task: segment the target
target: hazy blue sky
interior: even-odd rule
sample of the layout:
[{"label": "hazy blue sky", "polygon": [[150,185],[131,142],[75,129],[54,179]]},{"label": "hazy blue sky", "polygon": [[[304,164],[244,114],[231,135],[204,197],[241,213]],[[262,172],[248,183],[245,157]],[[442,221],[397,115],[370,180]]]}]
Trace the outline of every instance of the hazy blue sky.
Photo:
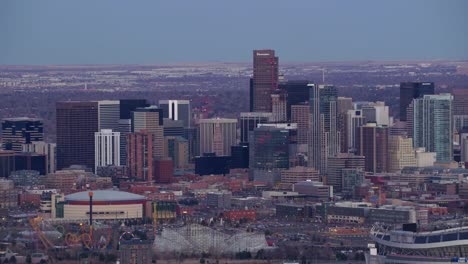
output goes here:
[{"label": "hazy blue sky", "polygon": [[0,64],[152,64],[174,62],[226,61],[251,61],[252,49],[271,48],[276,49],[281,61],[391,60],[410,59],[468,59],[468,0],[394,0],[388,1],[366,0],[321,1],[307,0],[189,0],[185,1],[171,0],[162,1],[100,0],[81,0],[77,1],[59,0],[0,0]]}]

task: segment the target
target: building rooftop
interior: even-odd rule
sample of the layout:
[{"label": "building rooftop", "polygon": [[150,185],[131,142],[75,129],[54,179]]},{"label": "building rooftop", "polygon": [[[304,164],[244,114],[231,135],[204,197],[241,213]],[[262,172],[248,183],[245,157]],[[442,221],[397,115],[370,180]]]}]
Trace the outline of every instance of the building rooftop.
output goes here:
[{"label": "building rooftop", "polygon": [[[140,195],[135,194],[121,191],[107,190],[93,190],[93,200],[96,201],[132,201],[145,200],[145,197]],[[70,201],[89,201],[89,191],[75,193],[65,196],[65,200]]]}]

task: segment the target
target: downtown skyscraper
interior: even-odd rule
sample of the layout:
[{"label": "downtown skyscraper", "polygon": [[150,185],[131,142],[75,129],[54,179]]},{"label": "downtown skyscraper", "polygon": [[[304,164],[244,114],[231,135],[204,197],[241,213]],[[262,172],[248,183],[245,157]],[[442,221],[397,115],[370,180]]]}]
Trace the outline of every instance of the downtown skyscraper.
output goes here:
[{"label": "downtown skyscraper", "polygon": [[326,172],[327,166],[327,159],[329,156],[333,156],[339,153],[340,142],[339,135],[337,128],[337,88],[331,85],[323,85],[309,84],[310,90],[309,104],[310,116],[310,126],[308,166],[316,169],[322,172]]},{"label": "downtown skyscraper", "polygon": [[413,138],[414,147],[424,147],[427,151],[436,153],[437,162],[448,163],[453,160],[453,95],[449,94],[441,94],[439,95],[426,95],[422,98],[414,99],[412,107],[413,118],[412,122]]},{"label": "downtown skyscraper", "polygon": [[57,145],[57,169],[62,169],[74,165],[84,165],[91,169],[95,169],[95,140],[94,133],[98,131],[98,102],[71,101],[67,102],[57,102],[56,107]]},{"label": "downtown skyscraper", "polygon": [[271,95],[278,87],[278,57],[275,56],[275,50],[253,50],[253,79],[251,83],[251,99],[250,97],[253,112],[272,112],[272,104]]},{"label": "downtown skyscraper", "polygon": [[410,105],[413,100],[414,99],[423,97],[425,95],[434,94],[434,82],[402,82],[400,85],[400,121],[407,121],[407,109]]}]

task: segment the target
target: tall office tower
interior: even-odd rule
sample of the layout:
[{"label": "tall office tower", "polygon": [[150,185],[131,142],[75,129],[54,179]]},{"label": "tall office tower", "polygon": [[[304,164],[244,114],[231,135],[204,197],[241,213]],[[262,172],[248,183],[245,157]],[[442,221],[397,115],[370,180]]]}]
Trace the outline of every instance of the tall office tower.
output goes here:
[{"label": "tall office tower", "polygon": [[15,152],[11,150],[0,150],[0,178],[7,178],[14,170],[15,172]]},{"label": "tall office tower", "polygon": [[110,129],[101,129],[100,132],[95,132],[95,171],[97,171],[97,167],[102,167],[110,165],[120,166],[120,132],[114,132]]},{"label": "tall office tower", "polygon": [[38,171],[40,175],[46,175],[48,174],[47,169],[47,158],[45,154],[40,154],[28,152],[21,152],[15,154],[15,170],[33,170]]},{"label": "tall office tower", "polygon": [[339,153],[334,156],[328,157],[328,163],[326,183],[328,185],[332,185],[335,192],[342,192],[343,182],[342,171],[346,169],[364,169],[365,163],[365,157],[352,154],[353,153]]},{"label": "tall office tower", "polygon": [[388,144],[389,128],[385,126],[379,126],[374,123],[367,123],[367,124],[358,128],[356,136],[357,154],[365,157],[365,171],[376,173],[388,172]]},{"label": "tall office tower", "polygon": [[254,93],[253,82],[253,78],[249,78],[249,112],[253,112],[254,98]]},{"label": "tall office tower", "polygon": [[2,140],[1,142],[4,150],[12,150],[16,152],[22,152],[22,144],[28,144],[37,141],[43,141],[44,136],[43,129],[43,125],[42,120],[33,118],[20,117],[18,118],[7,118],[2,120]]},{"label": "tall office tower", "polygon": [[120,141],[120,149],[121,147],[120,156],[120,165],[126,165],[127,158],[126,151],[126,141],[128,133],[132,133],[131,118],[131,113],[138,108],[142,108],[150,106],[145,99],[122,99],[119,104],[120,110],[120,119],[118,122],[118,126],[116,132],[121,132]]},{"label": "tall office tower", "polygon": [[337,91],[335,87],[330,85],[319,85],[309,84],[310,88],[310,98],[309,102],[310,110],[310,129],[309,152],[309,167],[313,167],[322,172],[325,172],[327,167],[327,160],[328,156],[333,156],[339,152],[339,134],[337,130]]},{"label": "tall office tower", "polygon": [[397,172],[401,171],[405,167],[415,167],[417,164],[415,151],[413,147],[413,142],[412,138],[404,137],[406,136],[389,136],[388,153],[389,163],[388,168],[388,172]]},{"label": "tall office tower", "polygon": [[461,148],[461,162],[463,162],[466,164],[468,161],[468,130],[464,130],[459,133],[459,144]]},{"label": "tall office tower", "polygon": [[404,82],[400,84],[400,121],[406,121],[407,115],[407,109],[410,104],[414,99],[422,97],[425,95],[434,94],[434,82]]},{"label": "tall office tower", "polygon": [[277,89],[271,94],[272,106],[272,122],[286,122],[287,120],[287,94],[285,91]]},{"label": "tall office tower", "polygon": [[49,143],[42,141],[37,141],[29,144],[23,144],[22,149],[23,152],[32,152],[40,154],[43,154],[47,156],[47,173],[55,173],[56,169],[56,144],[54,143]]},{"label": "tall office tower", "polygon": [[251,138],[249,145],[250,154],[249,155],[249,166],[254,179],[254,180],[259,181],[266,182],[270,184],[274,184],[280,181],[280,170],[289,168],[289,141],[290,133],[288,130],[271,126],[261,126],[263,127],[256,128],[250,136]]},{"label": "tall office tower", "polygon": [[75,165],[84,165],[91,169],[95,169],[94,149],[95,145],[94,140],[94,133],[98,131],[98,102],[70,101],[68,102],[57,102],[56,107],[57,159],[57,169],[59,170]]},{"label": "tall office tower", "polygon": [[142,181],[146,181],[151,182],[154,180],[153,175],[153,163],[155,159],[153,154],[154,150],[154,146],[155,134],[151,132],[144,130],[140,130],[139,132],[131,133],[127,135],[127,166],[129,169],[129,176],[134,179]]},{"label": "tall office tower", "polygon": [[201,119],[199,122],[199,132],[200,154],[207,153],[216,153],[217,156],[231,156],[231,146],[232,146],[237,144],[237,119],[227,119],[215,118],[213,119]]},{"label": "tall office tower", "polygon": [[305,80],[289,80],[291,81],[280,82],[278,86],[279,89],[286,91],[287,95],[287,117],[289,121],[291,118],[292,111],[291,107],[294,105],[298,105],[309,101],[309,86],[308,88],[309,81]]},{"label": "tall office tower", "polygon": [[304,145],[308,144],[309,122],[309,104],[307,103],[302,103],[304,104],[296,105],[292,105],[291,108],[291,122],[297,124],[297,144],[301,145],[304,144]]},{"label": "tall office tower", "polygon": [[174,120],[167,118],[163,118],[164,127],[163,129],[165,138],[167,136],[183,136],[184,134],[184,124],[182,120]]},{"label": "tall office tower", "polygon": [[249,144],[247,143],[242,143],[234,147],[233,145],[231,148],[231,155],[232,159],[231,160],[230,168],[249,168]]},{"label": "tall office tower", "polygon": [[253,112],[272,112],[271,96],[272,92],[278,88],[278,57],[275,57],[275,50],[254,50],[253,53]]},{"label": "tall office tower", "polygon": [[132,132],[139,132],[144,130],[153,134],[154,138],[153,142],[154,146],[153,150],[153,154],[155,158],[162,158],[163,156],[164,133],[163,124],[163,110],[154,106],[134,109],[136,110],[132,112]]},{"label": "tall office tower", "polygon": [[413,101],[413,141],[415,147],[425,147],[427,151],[437,153],[437,162],[448,163],[453,160],[453,96],[450,94],[441,94],[439,95],[426,95],[422,98],[418,98]]},{"label": "tall office tower", "polygon": [[184,133],[183,137],[187,140],[188,140],[189,148],[189,160],[192,161],[195,157],[200,155],[199,148],[198,130],[197,127],[192,127],[188,128],[184,128]]},{"label": "tall office tower", "polygon": [[362,110],[362,114],[366,120],[366,122],[370,122],[375,123],[378,125],[382,125],[389,126],[391,125],[391,120],[389,114],[389,107],[385,105],[385,102],[362,102],[356,105],[356,109]]},{"label": "tall office tower", "polygon": [[345,136],[346,144],[345,143],[346,148],[341,152],[357,153],[356,137],[356,132],[357,128],[365,124],[366,124],[366,120],[362,114],[362,110],[348,110],[347,114],[346,115],[346,120],[345,124],[346,124]]},{"label": "tall office tower", "polygon": [[352,101],[352,98],[348,97],[338,97],[337,104],[337,129],[340,135],[340,151],[346,153],[348,149],[347,142],[346,124],[347,116],[348,111],[354,109]]},{"label": "tall office tower", "polygon": [[185,138],[178,136],[176,137],[172,136],[164,137],[164,158],[168,158],[172,159],[174,168],[179,169],[184,169],[188,167],[189,159],[189,142]]},{"label": "tall office tower", "polygon": [[186,127],[190,127],[191,125],[191,105],[189,100],[160,100],[159,103],[160,108],[163,109],[163,116],[164,118],[168,118],[174,120],[179,120],[183,121],[183,126]]},{"label": "tall office tower", "polygon": [[98,114],[99,118],[98,120],[99,124],[98,127],[99,131],[102,129],[110,129],[114,131],[118,130],[118,124],[120,117],[120,101],[118,100],[101,100],[103,101],[98,101]]},{"label": "tall office tower", "polygon": [[270,121],[272,117],[272,113],[256,112],[241,112],[240,115],[240,142],[243,143],[247,143],[249,140],[249,133],[253,131],[257,126],[260,123],[266,123]]}]

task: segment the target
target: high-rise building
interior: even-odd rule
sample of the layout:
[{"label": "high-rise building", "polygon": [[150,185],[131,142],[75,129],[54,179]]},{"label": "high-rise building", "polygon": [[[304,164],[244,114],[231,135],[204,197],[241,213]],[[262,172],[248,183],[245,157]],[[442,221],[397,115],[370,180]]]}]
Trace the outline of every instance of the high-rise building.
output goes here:
[{"label": "high-rise building", "polygon": [[346,128],[347,115],[348,111],[354,109],[352,101],[352,98],[348,97],[338,97],[337,104],[337,128],[338,132],[340,135],[340,151],[342,152],[346,152],[348,151],[347,140],[347,135],[346,131],[347,127]]},{"label": "high-rise building", "polygon": [[132,112],[138,108],[142,108],[150,106],[145,99],[124,99],[120,101],[120,118],[118,122],[118,126],[116,132],[121,132],[120,141],[120,165],[126,165],[127,158],[126,151],[126,141],[128,133],[132,133],[132,121],[131,123]]},{"label": "high-rise building", "polygon": [[249,168],[249,144],[247,143],[241,143],[240,145],[231,147],[231,158],[232,156],[231,164],[230,168]]},{"label": "high-rise building", "polygon": [[297,144],[308,144],[309,124],[309,108],[310,108],[308,103],[302,103],[304,104],[296,105],[292,105],[291,108],[291,122],[297,124]]},{"label": "high-rise building", "polygon": [[28,144],[37,141],[43,141],[44,136],[43,129],[43,123],[41,119],[22,117],[17,118],[7,118],[2,120],[2,138],[1,142],[4,150],[12,150],[16,152],[22,152],[22,144]]},{"label": "high-rise building", "polygon": [[310,123],[309,158],[309,167],[313,167],[322,172],[326,171],[327,165],[327,158],[336,154],[339,153],[339,134],[337,130],[337,91],[335,87],[330,85],[319,85],[309,84],[310,90],[310,98],[309,102],[310,110]]},{"label": "high-rise building", "polygon": [[101,100],[103,101],[98,101],[98,123],[99,121],[98,127],[99,131],[102,129],[110,129],[114,131],[118,130],[118,124],[120,117],[120,101],[118,100]]},{"label": "high-rise building", "polygon": [[164,118],[168,118],[174,120],[179,120],[183,121],[183,126],[186,127],[190,127],[191,125],[191,105],[189,100],[160,100],[159,103],[160,108],[163,109],[163,116]]},{"label": "high-rise building", "polygon": [[453,97],[453,115],[462,115],[467,116],[468,114],[468,89],[455,89],[452,91]]},{"label": "high-rise building", "polygon": [[154,137],[153,142],[154,146],[153,150],[153,154],[155,158],[162,158],[163,156],[164,133],[163,122],[163,110],[154,106],[134,109],[136,110],[132,112],[132,133],[143,131],[143,130],[147,132],[152,133]]},{"label": "high-rise building", "polygon": [[422,97],[425,95],[434,94],[434,82],[401,82],[400,85],[400,121],[407,121],[407,109],[410,104],[414,99]]},{"label": "high-rise building", "polygon": [[286,91],[287,95],[287,118],[288,122],[291,118],[292,113],[291,113],[293,105],[298,105],[309,101],[309,92],[310,88],[308,87],[309,81],[305,80],[288,80],[290,81],[280,82],[278,88]]},{"label": "high-rise building", "polygon": [[348,194],[353,194],[356,186],[358,186],[362,183],[364,182],[365,174],[364,170],[361,168],[346,168],[341,170],[342,186],[342,192]]},{"label": "high-rise building", "polygon": [[366,120],[366,122],[376,123],[377,125],[381,125],[390,126],[391,124],[391,120],[389,114],[389,107],[385,105],[385,102],[362,102],[356,106],[356,109],[361,110],[363,116]]},{"label": "high-rise building", "polygon": [[361,110],[349,110],[346,115],[346,131],[345,129],[346,148],[341,152],[346,152],[344,151],[352,153],[356,153],[357,149],[356,140],[356,132],[357,128],[365,124],[366,124],[366,120],[363,115]]},{"label": "high-rise building", "polygon": [[75,165],[84,165],[91,169],[95,169],[95,157],[94,150],[95,146],[94,139],[94,133],[98,131],[98,102],[70,101],[68,102],[57,102],[56,106],[57,146],[57,169],[61,169]]},{"label": "high-rise building", "polygon": [[254,50],[253,53],[253,112],[272,112],[271,96],[272,92],[278,88],[278,57],[275,57],[275,50]]},{"label": "high-rise building", "polygon": [[288,169],[283,170],[280,172],[281,178],[281,183],[282,187],[287,188],[291,188],[293,184],[303,181],[309,180],[312,181],[318,181],[320,180],[320,176],[318,171],[313,168],[306,167],[300,166],[295,166],[297,167],[292,167]]},{"label": "high-rise building", "polygon": [[11,173],[11,172],[15,171],[15,152],[11,150],[0,150],[0,178],[8,178]]},{"label": "high-rise building", "polygon": [[149,131],[143,130],[138,131],[140,132],[131,133],[127,135],[127,166],[129,169],[129,176],[134,179],[142,181],[146,181],[151,182],[154,180],[153,173],[153,162],[155,159],[153,154],[154,150],[154,145],[155,135]]},{"label": "high-rise building", "polygon": [[32,152],[40,154],[43,154],[47,156],[47,173],[54,173],[56,170],[56,144],[54,143],[49,143],[42,141],[37,141],[29,144],[24,144],[22,150],[24,152]]},{"label": "high-rise building", "polygon": [[164,137],[164,157],[173,160],[173,167],[177,169],[184,169],[188,167],[189,159],[189,141],[182,137],[178,137],[171,136],[167,137]]},{"label": "high-rise building", "polygon": [[366,125],[362,126],[357,129],[356,138],[357,154],[365,157],[365,165],[364,169],[368,172],[378,173],[387,172],[388,170],[388,144],[389,128],[385,126],[379,126],[374,123],[367,123]]},{"label": "high-rise building", "polygon": [[341,192],[343,188],[343,175],[342,171],[345,169],[364,169],[365,163],[365,157],[352,154],[353,153],[339,153],[334,156],[328,157],[328,164],[326,182],[327,185],[332,185],[335,192]]},{"label": "high-rise building", "polygon": [[198,156],[200,154],[199,150],[199,146],[198,131],[197,127],[191,127],[189,128],[184,128],[184,133],[183,137],[188,140],[189,148],[189,160],[192,161],[194,157]]},{"label": "high-rise building", "polygon": [[212,119],[201,119],[199,122],[199,133],[200,153],[214,153],[218,156],[231,156],[231,146],[236,145],[237,143],[237,119],[232,119],[214,118]]},{"label": "high-rise building", "polygon": [[287,120],[287,93],[283,90],[277,89],[271,94],[272,106],[272,122],[286,122]]},{"label": "high-rise building", "polygon": [[437,162],[448,163],[453,160],[453,96],[450,94],[441,94],[439,95],[426,95],[422,98],[418,98],[413,101],[413,142],[415,147],[424,147],[427,151],[436,153]]},{"label": "high-rise building", "polygon": [[110,129],[101,129],[100,132],[95,132],[95,172],[97,172],[97,167],[101,167],[111,165],[120,166],[120,132],[114,132]]},{"label": "high-rise building", "polygon": [[165,138],[167,136],[183,136],[184,134],[184,125],[182,120],[173,120],[168,118],[164,118],[164,127],[163,129]]},{"label": "high-rise building", "polygon": [[401,136],[389,136],[388,151],[389,162],[388,167],[388,172],[397,172],[401,171],[405,167],[414,167],[417,165],[415,152],[413,146],[413,142],[412,138]]},{"label": "high-rise building", "polygon": [[249,166],[254,175],[255,180],[267,182],[273,184],[280,181],[280,170],[289,168],[289,143],[290,133],[287,129],[279,128],[272,126],[262,126],[255,129],[251,135],[251,139],[249,143],[249,151],[250,149],[249,158]]},{"label": "high-rise building", "polygon": [[249,141],[249,133],[253,131],[257,126],[260,123],[266,123],[270,121],[272,117],[272,113],[256,112],[241,112],[240,115],[240,141],[241,143],[245,143]]}]

